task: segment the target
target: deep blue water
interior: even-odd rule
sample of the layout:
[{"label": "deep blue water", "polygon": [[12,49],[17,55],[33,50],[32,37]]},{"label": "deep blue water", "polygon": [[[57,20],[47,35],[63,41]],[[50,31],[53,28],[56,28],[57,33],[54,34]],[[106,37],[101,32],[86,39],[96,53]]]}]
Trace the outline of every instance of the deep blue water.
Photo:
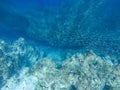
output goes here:
[{"label": "deep blue water", "polygon": [[[5,37],[14,38],[22,37],[26,38],[31,39],[38,42],[43,43],[43,42],[48,44],[49,45],[54,47],[58,46],[58,48],[68,48],[66,47],[73,48],[83,48],[94,49],[103,53],[104,55],[102,48],[105,49],[109,48],[110,51],[104,51],[106,52],[116,53],[114,54],[119,53],[120,49],[118,45],[119,45],[120,41],[120,35],[119,37],[120,31],[120,1],[118,0],[110,0],[96,1],[92,2],[89,0],[85,0],[83,3],[78,0],[77,1],[69,0],[31,0],[27,1],[23,0],[3,0],[5,1],[0,1],[0,31],[1,36]],[[88,15],[84,15],[84,14],[88,8],[88,12],[91,12],[90,14],[88,13]],[[28,33],[31,32],[31,28],[35,29],[33,31],[35,33]],[[35,27],[31,25],[35,23],[36,23],[37,27]],[[44,22],[42,22],[42,19],[47,20]],[[32,21],[33,19],[37,19],[36,21]],[[80,3],[77,7],[77,2]],[[28,16],[32,16],[29,19]],[[118,50],[119,51],[114,50],[114,48]],[[56,39],[58,38],[56,37],[62,37],[60,38]],[[101,48],[96,48],[96,47],[100,47]],[[72,35],[72,40],[71,38]],[[62,40],[64,39],[65,41]]]},{"label": "deep blue water", "polygon": [[[119,33],[120,35],[120,10],[119,12],[120,6],[120,1],[118,0],[104,0],[102,4],[96,8],[97,4],[103,1],[99,1],[91,2],[89,0],[85,0],[85,5],[83,2],[83,5],[77,7],[77,2],[79,2],[80,1],[64,0],[32,0],[28,1],[22,0],[23,1],[17,0],[3,0],[5,1],[0,1],[1,5],[0,10],[0,26],[1,36],[6,37],[12,38],[16,38],[21,37],[34,39],[35,41],[46,42],[52,46],[52,45],[56,47],[60,43],[62,44],[58,47],[82,48],[91,48],[95,49],[99,45],[100,49],[97,50],[102,52],[101,48],[107,48],[113,49],[108,52],[112,52],[114,48],[119,50],[118,46],[120,42],[119,38],[120,38]],[[28,30],[31,24],[31,23],[27,17],[27,13],[43,13],[44,15],[45,16],[38,15],[40,14],[34,14],[32,18],[36,18],[41,19],[35,22],[41,22],[42,17],[48,22],[44,23],[49,25],[44,26],[40,25],[33,31],[39,34],[32,35],[32,38],[29,34],[25,35],[31,30]],[[92,15],[95,18],[90,18],[90,15],[86,15],[87,19],[83,20],[83,23],[80,21],[86,16],[82,14],[87,10],[85,9],[89,9],[91,4],[93,4],[93,9],[91,9]],[[59,33],[60,40],[57,40],[56,37],[50,36],[52,35],[45,36],[46,32],[51,32],[51,34],[55,34]],[[72,22],[74,26],[70,27],[69,26],[69,24],[65,26],[66,25],[63,24],[67,22]],[[71,34],[73,34],[73,40],[70,41]],[[74,20],[73,19],[74,14],[78,14]],[[53,18],[55,17],[60,14],[60,18]],[[91,43],[96,46],[95,47],[91,47]],[[88,27],[92,28],[88,31],[87,27]],[[41,32],[43,36],[39,37],[39,36]],[[61,42],[64,38],[66,42]],[[80,28],[76,25],[81,25],[81,28]],[[74,10],[70,12],[70,8]],[[44,31],[47,27],[48,31]],[[83,37],[78,37],[83,34]],[[72,30],[66,29],[70,28],[74,30]],[[106,44],[111,44],[107,46],[106,47]],[[41,30],[38,30],[40,26]],[[94,33],[88,33],[89,31]],[[54,44],[54,41],[58,43]],[[48,20],[51,18],[51,21]],[[57,26],[56,22],[57,23],[59,24]],[[79,34],[77,36],[76,32],[77,33]],[[78,38],[78,42],[76,41]],[[98,41],[96,44],[96,40]],[[104,41],[105,45],[103,45]],[[69,44],[74,43],[71,45]],[[116,52],[119,53],[119,52],[120,51]],[[75,7],[76,4],[76,9]],[[92,19],[97,19],[95,20]],[[75,26],[74,24],[75,21]],[[52,31],[51,29],[52,26]],[[91,35],[90,37],[88,36]]]}]

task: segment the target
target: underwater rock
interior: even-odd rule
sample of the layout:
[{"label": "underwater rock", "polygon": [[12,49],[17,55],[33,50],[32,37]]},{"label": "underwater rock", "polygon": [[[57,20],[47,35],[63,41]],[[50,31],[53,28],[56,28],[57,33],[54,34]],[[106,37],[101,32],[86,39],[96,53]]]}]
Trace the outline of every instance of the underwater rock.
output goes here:
[{"label": "underwater rock", "polygon": [[[119,83],[120,79],[119,73],[119,69],[117,69],[116,65],[113,64],[110,59],[104,58],[102,58],[98,56],[93,53],[85,54],[78,54],[80,53],[73,55],[72,57],[66,60],[62,63],[62,67],[61,69],[57,69],[53,61],[49,60],[50,59],[45,59],[41,61],[40,61],[32,68],[33,74],[34,75],[38,77],[39,79],[38,83],[36,88],[39,90],[39,89],[44,90],[44,89],[57,90],[66,90],[74,88],[74,89],[79,90],[101,90],[104,86],[106,84],[110,86],[115,88],[116,87],[120,87]],[[116,77],[116,81],[114,82],[112,79],[113,76]],[[111,83],[112,82],[113,83],[109,84],[109,79]],[[116,74],[116,69],[118,73]]]},{"label": "underwater rock", "polygon": [[27,75],[29,68],[25,67],[26,68],[23,68],[20,72],[19,76],[15,75],[11,78],[7,80],[7,84],[0,89],[3,90],[36,90],[34,89],[36,85],[37,80],[38,82],[37,77],[30,76],[28,73]]},{"label": "underwater rock", "polygon": [[[117,88],[115,89],[120,88],[120,65],[116,65],[113,70],[113,72],[112,70],[113,75],[110,75],[108,78],[107,84],[111,86],[111,87],[115,87]],[[116,78],[116,76],[117,76],[117,77]]]},{"label": "underwater rock", "polygon": [[[38,82],[36,88],[37,90],[41,89],[42,90],[46,89],[44,90],[66,90],[70,89],[72,90],[73,88],[77,90],[99,90],[103,89],[105,84],[113,88],[116,88],[120,87],[119,81],[120,81],[119,69],[118,69],[120,65],[114,65],[111,61],[111,60],[106,57],[103,58],[98,56],[91,52],[92,53],[86,54],[82,54],[78,53],[74,55],[70,58],[69,58],[62,63],[62,67],[59,69],[57,69],[55,63],[51,60],[46,58],[40,61],[38,61],[30,71],[32,71],[33,76],[34,75],[38,78]],[[115,81],[112,79],[114,75],[115,79],[116,77]]]},{"label": "underwater rock", "polygon": [[[41,54],[36,52],[39,51],[40,53],[40,50],[36,48],[36,49],[26,43],[25,42],[23,38],[19,38],[18,40],[10,44],[6,43],[6,41],[2,40],[0,40],[0,51],[1,49],[3,53],[3,55],[0,59],[0,71],[1,75],[0,76],[1,90],[14,90],[19,90],[17,89],[27,90],[31,88],[31,90],[100,90],[108,88],[115,89],[115,90],[120,88],[120,64],[116,62],[112,62],[112,58],[108,56],[104,57],[101,57],[97,55],[91,51],[89,51],[83,54],[81,53],[77,53],[71,56],[69,56],[64,60],[62,62],[60,68],[58,68],[57,63],[49,57],[41,57]],[[34,63],[31,66],[30,63]]]},{"label": "underwater rock", "polygon": [[2,52],[2,56],[0,58],[0,77],[4,78],[2,79],[0,79],[0,83],[2,84],[6,84],[5,83],[7,80],[8,79],[13,75],[19,71],[22,66],[20,65],[25,63],[22,63],[25,61],[21,62],[23,61],[18,59],[20,59],[21,56],[22,58],[22,53],[24,56],[25,53],[23,49],[22,48],[22,44],[23,46],[22,41],[24,40],[20,40],[19,38],[19,40],[11,44],[7,44],[9,43],[3,40],[0,40],[0,51]]},{"label": "underwater rock", "polygon": [[[31,90],[100,90],[110,87],[110,90],[118,89],[119,90],[120,86],[119,81],[120,81],[119,68],[120,64],[115,64],[111,62],[110,58],[106,57],[100,57],[95,54],[92,52],[84,54],[82,54],[78,53],[67,59],[62,63],[62,67],[59,69],[55,68],[57,67],[54,61],[48,58],[44,58],[41,60],[37,61],[35,65],[27,70],[26,74],[22,74],[27,69],[23,69],[23,71],[21,71],[22,76],[19,77],[21,82],[19,82],[16,86],[16,82],[17,78],[11,78],[9,82],[2,88],[2,90],[6,89],[10,88],[9,89],[15,86],[24,88],[23,90],[28,90],[29,86],[27,81],[31,80],[30,87],[32,87]],[[13,81],[11,84],[11,80]],[[22,85],[23,83],[24,81],[24,85]],[[17,89],[18,88],[14,89],[17,90]],[[7,86],[9,87],[4,87]]]},{"label": "underwater rock", "polygon": [[[19,72],[23,67],[27,67],[29,66],[37,60],[38,56],[37,49],[36,50],[31,46],[27,45],[27,42],[26,44],[23,38],[19,38],[19,39],[13,42],[9,42],[8,40],[8,42],[3,40],[0,40],[0,88],[6,83],[8,79],[10,79],[13,75],[18,74],[19,74]],[[33,61],[28,61],[31,60]]]}]

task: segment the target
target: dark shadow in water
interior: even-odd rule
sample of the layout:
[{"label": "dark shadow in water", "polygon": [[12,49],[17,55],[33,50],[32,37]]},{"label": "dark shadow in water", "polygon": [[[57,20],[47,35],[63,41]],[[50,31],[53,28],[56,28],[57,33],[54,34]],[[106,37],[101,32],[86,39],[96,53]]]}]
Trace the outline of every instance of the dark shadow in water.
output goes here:
[{"label": "dark shadow in water", "polygon": [[9,10],[10,9],[7,10],[1,7],[0,8],[0,34],[1,36],[10,37],[17,37],[15,36],[21,37],[19,36],[24,35],[25,31],[25,29],[26,31],[29,25],[29,21],[28,21],[26,17],[25,19],[25,17],[14,12]]}]

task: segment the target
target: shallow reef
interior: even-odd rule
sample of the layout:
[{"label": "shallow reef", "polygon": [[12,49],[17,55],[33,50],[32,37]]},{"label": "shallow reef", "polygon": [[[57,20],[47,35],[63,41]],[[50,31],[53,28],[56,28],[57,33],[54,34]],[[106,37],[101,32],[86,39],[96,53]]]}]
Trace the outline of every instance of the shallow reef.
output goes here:
[{"label": "shallow reef", "polygon": [[[34,60],[38,60],[35,58],[38,58],[38,54],[40,56],[37,52],[37,50],[31,46],[30,46],[25,43],[23,38],[19,38],[19,39],[13,42],[12,41],[2,40],[1,38],[0,43],[0,87],[6,83],[8,79],[12,77],[14,74],[18,74],[19,76],[19,71],[24,67],[26,66],[27,67],[31,65],[31,64],[35,62]],[[31,62],[29,61],[32,59],[34,59]],[[31,55],[32,57],[31,59],[30,57]]]},{"label": "shallow reef", "polygon": [[41,53],[39,48],[36,48],[29,43],[28,43],[22,38],[17,39],[19,40],[10,43],[3,40],[0,40],[0,70],[1,74],[0,76],[1,90],[29,90],[119,90],[120,88],[120,64],[119,64],[117,59],[113,60],[110,56],[101,57],[97,55],[92,51],[90,50],[85,53],[76,53],[67,57],[62,62],[58,67],[58,65],[52,58],[45,56]]}]

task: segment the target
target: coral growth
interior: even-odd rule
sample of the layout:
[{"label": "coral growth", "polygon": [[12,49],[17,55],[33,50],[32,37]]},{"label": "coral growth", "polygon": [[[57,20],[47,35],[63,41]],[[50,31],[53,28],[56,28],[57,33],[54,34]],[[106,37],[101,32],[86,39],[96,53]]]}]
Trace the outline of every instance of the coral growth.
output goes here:
[{"label": "coral growth", "polygon": [[[22,89],[23,90],[29,90],[27,89],[36,90],[108,90],[109,87],[109,90],[115,90],[120,88],[120,64],[118,63],[113,63],[110,57],[109,56],[103,57],[98,56],[94,53],[91,51],[89,51],[84,54],[78,53],[75,54],[63,61],[60,67],[58,68],[57,64],[51,59],[47,57],[39,59],[33,66],[26,68],[27,67],[23,68],[20,72],[20,75],[16,77],[16,76],[11,77],[7,82],[2,88],[2,90],[12,90],[14,87],[14,90]],[[30,82],[32,83],[29,83]]]},{"label": "coral growth", "polygon": [[[120,69],[119,71],[120,65],[118,64],[119,65],[115,65],[111,62],[110,58],[106,57],[102,58],[98,56],[91,52],[90,53],[84,54],[85,55],[78,53],[74,55],[70,58],[69,58],[62,63],[62,67],[59,69],[57,69],[55,64],[52,60],[48,59],[44,59],[41,61],[37,62],[37,64],[32,68],[33,74],[34,75],[38,78],[37,89],[37,90],[41,89],[39,90],[102,90],[106,85],[112,88],[120,88]],[[72,89],[73,88],[75,89]]]},{"label": "coral growth", "polygon": [[[36,49],[35,51],[35,48],[34,48],[26,43],[25,42],[23,38],[19,38],[17,41],[13,42],[9,42],[2,40],[0,40],[0,87],[6,83],[8,79],[12,77],[12,76],[16,74],[17,75],[19,75],[19,71],[24,67],[26,66],[27,67],[29,66],[37,60],[38,56],[38,54],[40,57],[40,53],[39,55]],[[31,60],[33,61],[30,61]]]}]

